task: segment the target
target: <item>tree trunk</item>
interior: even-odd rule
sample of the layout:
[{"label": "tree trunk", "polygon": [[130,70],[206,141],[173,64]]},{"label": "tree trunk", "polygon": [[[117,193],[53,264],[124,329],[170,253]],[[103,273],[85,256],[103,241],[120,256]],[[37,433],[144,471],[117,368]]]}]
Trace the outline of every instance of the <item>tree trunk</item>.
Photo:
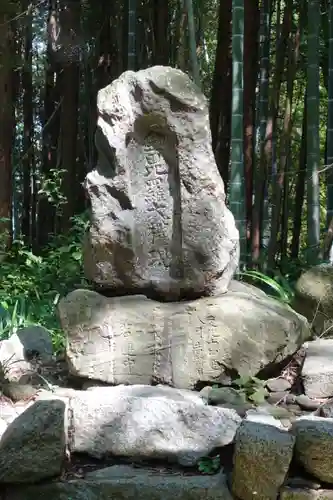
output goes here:
[{"label": "tree trunk", "polygon": [[320,121],[319,112],[319,101],[320,95],[319,87],[320,83],[319,66],[319,39],[320,17],[320,6],[318,0],[308,0],[308,56],[307,79],[308,88],[307,97],[307,118],[308,122],[307,133],[307,245],[308,249],[307,254],[307,259],[310,264],[316,263],[318,257],[320,234],[320,208],[319,197],[320,193],[319,182],[320,148],[319,125]]},{"label": "tree trunk", "polygon": [[71,226],[71,218],[76,212],[77,200],[79,199],[81,187],[77,181],[77,145],[78,123],[78,107],[80,66],[80,4],[75,0],[62,0],[62,6],[60,20],[61,29],[63,34],[63,39],[60,39],[60,43],[63,43],[63,57],[60,64],[59,85],[61,104],[59,147],[59,168],[63,171],[61,191],[64,198],[61,207],[60,224],[61,232],[65,232],[69,230]]},{"label": "tree trunk", "polygon": [[232,81],[231,46],[231,22],[232,4],[231,0],[220,0],[219,17],[218,37],[216,53],[215,67],[212,84],[212,89],[210,105],[210,122],[212,137],[212,145],[218,167],[221,175],[223,179],[226,192],[228,189],[230,153],[231,110],[231,98]]},{"label": "tree trunk", "polygon": [[229,206],[235,218],[236,225],[239,231],[240,244],[241,262],[245,263],[247,254],[246,241],[246,221],[245,178],[243,155],[243,73],[244,47],[244,0],[233,0],[232,25],[232,106],[231,129],[231,170],[229,192]]},{"label": "tree trunk", "polygon": [[56,209],[56,205],[52,194],[49,190],[49,184],[57,170],[58,143],[59,127],[59,114],[60,103],[59,90],[56,79],[56,74],[57,66],[54,55],[54,47],[56,42],[57,22],[56,4],[55,0],[49,0],[49,6],[48,29],[49,34],[47,46],[47,54],[44,95],[44,115],[42,136],[43,138],[43,157],[41,170],[42,184],[42,189],[40,192],[38,202],[38,221],[37,236],[39,249],[47,245],[50,236],[55,233]]},{"label": "tree trunk", "polygon": [[[271,142],[270,149],[266,157],[270,163],[272,160],[273,152],[272,148],[273,144],[273,137],[276,132],[277,119],[280,99],[280,94],[282,79],[284,72],[284,65],[288,40],[291,31],[292,15],[293,0],[287,0],[284,11],[284,16],[282,30],[276,57],[276,62],[275,77],[272,95],[270,114],[268,125],[270,129]],[[272,190],[272,207],[271,230],[268,251],[268,267],[273,268],[275,263],[275,259],[277,251],[278,237],[280,227],[281,207],[281,199],[283,188],[283,176],[274,176]]]},{"label": "tree trunk", "polygon": [[252,218],[253,179],[254,151],[255,112],[257,75],[258,63],[258,35],[260,23],[258,0],[246,0],[244,3],[245,22],[244,31],[244,154],[245,174],[246,208],[247,240],[250,238],[250,229]]},{"label": "tree trunk", "polygon": [[307,150],[307,109],[306,105],[307,101],[307,95],[305,92],[304,103],[302,130],[301,145],[299,155],[299,166],[297,176],[295,200],[293,234],[291,246],[291,258],[296,259],[298,258],[300,243],[300,237],[302,225],[302,214],[304,202],[306,172]]},{"label": "tree trunk", "polygon": [[188,32],[189,48],[191,64],[191,71],[192,77],[197,86],[200,88],[201,86],[200,74],[199,65],[196,48],[196,34],[193,9],[193,4],[192,0],[185,0],[185,6],[187,14],[188,24]]},{"label": "tree trunk", "polygon": [[136,60],[137,56],[136,51],[136,40],[137,26],[136,22],[137,18],[136,19],[137,0],[127,0],[128,4],[128,39],[127,62],[127,69],[135,71],[136,69]]},{"label": "tree trunk", "polygon": [[326,147],[326,162],[329,167],[328,168],[326,176],[327,190],[327,218],[326,225],[328,226],[333,217],[333,0],[330,0],[329,5],[329,47],[328,70],[328,117]]},{"label": "tree trunk", "polygon": [[300,50],[300,41],[303,34],[304,18],[301,14],[299,17],[299,26],[295,34],[289,40],[287,76],[287,84],[283,126],[280,143],[279,181],[283,182],[284,188],[283,192],[284,198],[281,237],[281,259],[286,260],[288,248],[289,194],[289,178],[287,165],[290,164],[290,152],[292,128],[292,107],[294,91],[294,84],[299,60]]},{"label": "tree trunk", "polygon": [[97,40],[98,61],[95,75],[96,77],[96,86],[98,90],[104,87],[112,82],[112,80],[119,76],[121,72],[121,67],[119,67],[119,63],[120,59],[119,54],[119,48],[116,35],[117,36],[116,25],[119,14],[117,11],[118,5],[117,1],[102,0],[101,5],[101,18],[103,21],[99,38]]},{"label": "tree trunk", "polygon": [[265,191],[267,188],[267,148],[269,151],[269,144],[270,138],[266,136],[267,129],[268,113],[269,74],[270,64],[270,36],[271,14],[271,0],[264,0],[261,6],[260,17],[260,57],[259,80],[258,84],[259,90],[259,102],[256,120],[256,127],[259,128],[259,142],[256,153],[259,153],[259,161],[254,174],[254,204],[252,212],[253,219],[252,222],[252,262],[257,263],[259,259],[262,239],[262,228],[268,223],[265,219],[264,200],[265,202]]},{"label": "tree trunk", "polygon": [[12,238],[12,149],[15,123],[14,114],[13,70],[13,62],[15,54],[13,49],[14,45],[12,24],[10,20],[15,16],[15,12],[11,3],[3,0],[0,9],[0,102],[0,180],[0,251],[4,251],[10,247]]},{"label": "tree trunk", "polygon": [[170,47],[169,32],[170,21],[168,0],[153,0],[153,13],[154,17],[153,24],[153,65],[167,65],[169,62]]},{"label": "tree trunk", "polygon": [[23,156],[22,160],[23,174],[23,195],[22,218],[21,227],[23,240],[28,247],[32,246],[32,222],[31,218],[34,199],[33,198],[33,193],[32,176],[35,175],[34,168],[34,156],[33,139],[34,135],[33,114],[33,85],[32,76],[33,72],[32,67],[32,14],[29,10],[30,0],[22,0],[22,11],[27,12],[25,17],[24,49],[24,58],[22,70],[23,104]]}]

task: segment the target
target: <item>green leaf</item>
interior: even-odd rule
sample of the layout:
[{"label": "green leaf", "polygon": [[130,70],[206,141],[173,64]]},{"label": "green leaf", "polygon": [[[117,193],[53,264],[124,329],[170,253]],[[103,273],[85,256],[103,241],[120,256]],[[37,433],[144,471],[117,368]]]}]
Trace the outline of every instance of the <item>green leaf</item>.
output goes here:
[{"label": "green leaf", "polygon": [[198,463],[198,470],[203,473],[206,474],[213,474],[217,472],[219,470],[220,466],[220,457],[218,454],[217,456],[211,457],[203,457]]},{"label": "green leaf", "polygon": [[250,400],[256,404],[258,405],[264,403],[268,394],[268,392],[266,388],[265,387],[261,387],[256,390],[250,395],[249,396],[249,400]]},{"label": "green leaf", "polygon": [[252,377],[248,375],[243,375],[233,381],[233,384],[239,387],[244,387],[252,382]]},{"label": "green leaf", "polygon": [[82,254],[82,253],[78,251],[74,251],[76,252],[73,252],[72,256],[74,260],[78,261],[81,260]]},{"label": "green leaf", "polygon": [[284,302],[290,303],[291,297],[289,291],[284,290],[283,286],[282,286],[276,281],[272,278],[264,274],[254,270],[250,270],[246,271],[241,271],[238,276],[242,278],[247,278],[251,280],[255,283],[256,282],[266,285],[271,291],[269,294],[276,298],[278,298]]}]

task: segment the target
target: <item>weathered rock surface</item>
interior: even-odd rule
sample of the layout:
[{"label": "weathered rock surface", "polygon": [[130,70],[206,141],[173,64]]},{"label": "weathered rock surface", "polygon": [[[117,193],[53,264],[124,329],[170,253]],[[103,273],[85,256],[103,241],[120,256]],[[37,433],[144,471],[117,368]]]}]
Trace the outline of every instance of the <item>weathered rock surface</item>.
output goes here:
[{"label": "weathered rock surface", "polygon": [[128,71],[98,93],[98,113],[96,144],[99,156],[96,168],[87,175],[85,184],[92,211],[91,225],[85,247],[85,272],[87,277],[100,287],[111,290],[117,295],[128,293],[158,294],[168,300],[225,292],[239,262],[239,237],[233,216],[226,206],[223,182],[218,171],[212,151],[208,110],[206,99],[186,75],[179,70],[168,67],[155,67],[135,72]]},{"label": "weathered rock surface", "polygon": [[40,359],[49,359],[53,353],[52,339],[48,330],[38,325],[33,325],[18,330],[7,339],[0,341],[0,379],[1,373],[5,373],[7,379],[17,381],[33,370],[31,363],[31,358],[36,357]]},{"label": "weathered rock surface", "polygon": [[304,272],[297,281],[295,288],[296,293],[293,308],[306,317],[312,325],[314,330],[317,335],[321,335],[325,332],[328,336],[332,335],[333,321],[333,265],[322,264],[313,267]]},{"label": "weathered rock surface", "polygon": [[304,317],[298,315],[290,308],[269,297],[256,297],[239,292],[229,292],[218,297],[202,298],[194,301],[175,303],[161,303],[139,296],[108,298],[88,290],[76,290],[60,301],[59,310],[62,326],[67,336],[67,356],[72,374],[114,384],[150,384],[155,381],[181,388],[193,388],[198,381],[218,381],[227,369],[233,369],[243,375],[254,375],[261,369],[271,364],[280,362],[297,350],[310,333],[307,322]]},{"label": "weathered rock surface", "polygon": [[280,496],[280,500],[333,500],[333,490],[321,489],[316,490],[308,488],[302,488],[284,487],[281,491]]},{"label": "weathered rock surface", "polygon": [[303,465],[306,470],[320,480],[329,483],[333,483],[333,471],[332,467],[333,457],[333,419],[329,418],[324,418],[313,416],[301,417],[294,422],[292,427],[292,431],[296,437],[295,453],[298,461]]},{"label": "weathered rock surface", "polygon": [[227,445],[232,442],[241,419],[234,410],[209,406],[205,405],[199,395],[196,399],[188,395],[187,390],[182,396],[182,391],[178,391],[178,395],[174,395],[171,388],[139,386],[98,387],[90,391],[80,391],[71,399],[73,438],[71,448],[73,452],[87,453],[91,456],[99,458],[109,455],[163,459],[179,463],[186,466],[195,465],[201,457],[205,456],[215,448]]},{"label": "weathered rock surface", "polygon": [[272,392],[281,392],[289,390],[291,387],[291,382],[282,377],[277,378],[267,380],[266,385],[267,388]]},{"label": "weathered rock surface", "polygon": [[320,416],[326,418],[333,418],[333,398],[329,399],[324,403],[321,404],[315,412],[314,412],[316,416]]},{"label": "weathered rock surface", "polygon": [[333,339],[318,339],[306,343],[306,354],[301,373],[305,394],[311,398],[327,398],[333,396]]},{"label": "weathered rock surface", "polygon": [[235,496],[241,500],[276,500],[278,496],[279,490],[285,479],[292,458],[295,439],[291,434],[275,425],[274,418],[268,419],[267,415],[257,415],[251,414],[251,418],[243,421],[236,434],[236,441],[234,455],[234,467],[232,477],[232,491]]},{"label": "weathered rock surface", "polygon": [[308,411],[312,411],[316,410],[321,406],[322,402],[321,400],[311,398],[305,394],[301,394],[296,396],[295,401],[300,407],[301,408]]},{"label": "weathered rock surface", "polygon": [[115,466],[89,474],[86,480],[75,480],[67,482],[58,482],[51,484],[41,485],[25,488],[24,491],[8,492],[4,500],[52,500],[130,500],[134,499],[139,500],[232,500],[232,496],[227,488],[226,479],[222,472],[213,476],[185,475],[169,474],[146,469],[135,469],[124,466]]},{"label": "weathered rock surface", "polygon": [[51,401],[39,401],[28,408],[7,427],[0,440],[0,483],[31,483],[60,474],[63,465],[65,450],[66,438],[65,427],[66,423],[65,404],[61,401],[56,399]]}]

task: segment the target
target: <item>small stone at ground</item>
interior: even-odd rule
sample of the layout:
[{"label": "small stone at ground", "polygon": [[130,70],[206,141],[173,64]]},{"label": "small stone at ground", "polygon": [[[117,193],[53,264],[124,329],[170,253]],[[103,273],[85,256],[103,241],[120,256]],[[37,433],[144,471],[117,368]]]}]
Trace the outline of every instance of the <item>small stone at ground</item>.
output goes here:
[{"label": "small stone at ground", "polygon": [[302,477],[297,476],[295,477],[290,477],[287,479],[286,486],[292,487],[295,488],[305,488],[317,490],[321,488],[321,483],[314,480],[306,479]]},{"label": "small stone at ground", "polygon": [[283,403],[290,404],[294,403],[296,399],[296,396],[286,391],[283,391],[279,392],[272,392],[268,395],[267,400],[268,403],[273,404]]},{"label": "small stone at ground", "polygon": [[253,421],[259,423],[275,426],[279,428],[283,428],[283,426],[279,419],[276,418],[268,413],[265,409],[266,408],[259,409],[261,408],[255,408],[248,411],[247,410],[246,416],[246,420],[249,421]]},{"label": "small stone at ground", "polygon": [[268,389],[272,392],[278,392],[287,391],[291,388],[291,384],[289,381],[282,377],[276,377],[278,378],[274,378],[267,380],[266,385]]},{"label": "small stone at ground", "polygon": [[249,410],[254,408],[254,405],[253,405],[249,403],[245,403],[237,405],[235,404],[226,403],[222,404],[216,405],[221,408],[227,408],[232,409],[237,412],[238,415],[242,418],[244,418]]},{"label": "small stone at ground", "polygon": [[300,416],[304,415],[304,411],[302,410],[298,404],[290,404],[283,406],[288,409],[289,412],[296,416],[300,417]]},{"label": "small stone at ground", "polygon": [[321,405],[321,401],[316,399],[313,399],[304,394],[296,396],[296,402],[301,408],[305,410],[312,411],[316,410]]},{"label": "small stone at ground", "polygon": [[231,387],[213,387],[208,395],[208,404],[220,404],[243,405],[246,403],[246,396],[235,389]]},{"label": "small stone at ground", "polygon": [[316,411],[316,415],[319,416],[327,418],[333,418],[333,399],[329,399],[329,400],[321,405]]},{"label": "small stone at ground", "polygon": [[259,414],[264,414],[269,415],[277,419],[285,418],[289,418],[293,416],[292,412],[289,411],[288,407],[282,407],[273,405],[265,404],[257,407],[256,406],[255,412]]},{"label": "small stone at ground", "polygon": [[207,403],[208,403],[209,395],[212,389],[212,387],[210,386],[206,386],[202,388],[199,393],[200,397]]}]

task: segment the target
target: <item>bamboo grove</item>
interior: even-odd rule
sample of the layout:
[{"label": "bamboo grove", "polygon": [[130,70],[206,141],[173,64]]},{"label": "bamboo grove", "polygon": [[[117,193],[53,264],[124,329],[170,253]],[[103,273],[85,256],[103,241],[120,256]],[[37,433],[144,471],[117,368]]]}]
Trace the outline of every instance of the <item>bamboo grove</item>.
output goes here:
[{"label": "bamboo grove", "polygon": [[86,173],[95,163],[94,129],[97,92],[127,69],[135,70],[154,65],[172,65],[187,71],[209,99],[212,145],[219,170],[225,184],[228,203],[235,216],[240,233],[243,263],[269,268],[304,259],[310,264],[326,258],[332,261],[333,215],[333,0],[34,0],[2,0],[0,8],[0,196],[1,251],[7,251],[17,240],[37,254],[48,245],[53,234],[65,234],[70,230],[73,216],[85,212],[86,204],[82,183]]}]

